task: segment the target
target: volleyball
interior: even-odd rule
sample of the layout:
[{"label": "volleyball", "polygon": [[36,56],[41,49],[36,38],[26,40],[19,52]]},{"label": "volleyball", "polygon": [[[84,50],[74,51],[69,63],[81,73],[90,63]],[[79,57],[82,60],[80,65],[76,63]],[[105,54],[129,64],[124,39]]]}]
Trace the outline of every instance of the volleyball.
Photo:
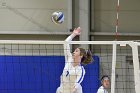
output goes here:
[{"label": "volleyball", "polygon": [[54,22],[56,24],[62,24],[64,21],[64,16],[63,12],[57,11],[55,12],[53,12],[52,15],[51,19],[53,23]]}]

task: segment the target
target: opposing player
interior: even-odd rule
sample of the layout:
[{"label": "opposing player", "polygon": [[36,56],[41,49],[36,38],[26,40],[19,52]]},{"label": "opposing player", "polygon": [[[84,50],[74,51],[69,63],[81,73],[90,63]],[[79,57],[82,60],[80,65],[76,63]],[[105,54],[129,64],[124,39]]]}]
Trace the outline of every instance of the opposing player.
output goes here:
[{"label": "opposing player", "polygon": [[[69,44],[68,44],[64,45],[65,63],[65,66],[63,70],[63,72],[61,76],[61,80],[60,87],[58,87],[56,93],[83,93],[82,91],[82,87],[80,83],[83,81],[85,73],[85,69],[84,68],[81,64],[88,64],[92,62],[92,55],[90,51],[88,50],[86,50],[82,48],[76,48],[72,54],[70,52],[70,48]],[[72,40],[75,36],[80,35],[81,29],[80,27],[76,28],[75,28],[71,35],[64,41],[68,41],[67,42]]]},{"label": "opposing player", "polygon": [[108,88],[110,84],[110,80],[108,76],[107,75],[103,75],[105,76],[102,76],[101,81],[101,85],[98,90],[97,93],[108,93],[107,88]]}]

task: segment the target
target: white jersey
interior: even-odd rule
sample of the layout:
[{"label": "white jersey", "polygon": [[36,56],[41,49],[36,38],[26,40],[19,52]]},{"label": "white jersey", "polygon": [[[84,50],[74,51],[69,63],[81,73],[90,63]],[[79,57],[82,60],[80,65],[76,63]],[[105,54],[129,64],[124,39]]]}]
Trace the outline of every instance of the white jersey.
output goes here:
[{"label": "white jersey", "polygon": [[97,93],[108,93],[108,91],[102,86],[98,89]]},{"label": "white jersey", "polygon": [[[85,74],[85,70],[83,66],[79,65],[74,67],[72,64],[73,62],[73,58],[71,53],[70,52],[70,46],[68,45],[64,45],[65,60],[65,66],[63,72],[61,76],[61,80],[60,89],[61,93],[72,93],[73,88],[74,90],[74,86],[77,87],[78,87],[83,80]],[[69,37],[65,40],[68,41],[72,40],[71,39],[71,37]]]}]

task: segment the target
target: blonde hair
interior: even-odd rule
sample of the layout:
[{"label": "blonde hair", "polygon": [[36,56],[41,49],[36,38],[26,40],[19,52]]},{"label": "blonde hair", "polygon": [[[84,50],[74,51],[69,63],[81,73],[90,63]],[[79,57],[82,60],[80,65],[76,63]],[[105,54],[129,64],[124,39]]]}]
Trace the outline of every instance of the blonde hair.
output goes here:
[{"label": "blonde hair", "polygon": [[84,65],[91,63],[92,63],[93,60],[91,51],[90,50],[86,50],[82,48],[79,48],[80,52],[80,56],[82,56],[81,60],[81,64],[86,64]]}]

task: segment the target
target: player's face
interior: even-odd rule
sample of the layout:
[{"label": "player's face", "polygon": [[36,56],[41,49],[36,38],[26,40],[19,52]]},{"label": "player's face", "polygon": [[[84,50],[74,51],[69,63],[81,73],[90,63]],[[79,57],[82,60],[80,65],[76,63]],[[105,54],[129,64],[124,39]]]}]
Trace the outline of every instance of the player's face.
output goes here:
[{"label": "player's face", "polygon": [[103,80],[103,84],[104,88],[108,88],[110,84],[109,80]]},{"label": "player's face", "polygon": [[73,53],[73,55],[75,58],[80,56],[80,49],[78,48],[77,47]]}]

